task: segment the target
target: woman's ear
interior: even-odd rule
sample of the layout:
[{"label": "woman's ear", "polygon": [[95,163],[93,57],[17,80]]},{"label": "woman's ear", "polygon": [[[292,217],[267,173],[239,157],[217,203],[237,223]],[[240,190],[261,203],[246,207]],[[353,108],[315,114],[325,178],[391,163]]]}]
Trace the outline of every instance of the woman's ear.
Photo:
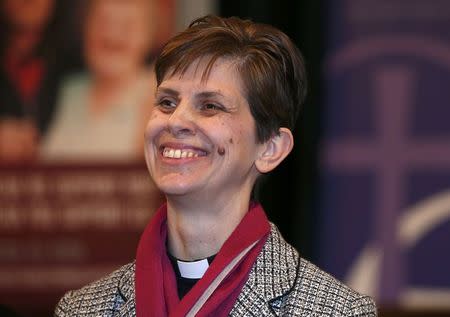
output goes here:
[{"label": "woman's ear", "polygon": [[260,173],[267,173],[271,171],[277,167],[291,151],[293,147],[293,138],[292,134],[290,130],[286,128],[279,128],[279,134],[273,136],[263,144],[262,152],[258,158],[255,162],[255,166]]}]

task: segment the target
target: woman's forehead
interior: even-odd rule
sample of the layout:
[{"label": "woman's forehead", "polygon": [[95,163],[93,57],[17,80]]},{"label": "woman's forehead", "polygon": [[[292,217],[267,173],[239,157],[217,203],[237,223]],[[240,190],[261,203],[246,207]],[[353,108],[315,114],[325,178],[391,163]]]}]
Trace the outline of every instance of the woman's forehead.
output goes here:
[{"label": "woman's forehead", "polygon": [[240,80],[240,75],[237,67],[238,63],[236,58],[225,57],[221,57],[206,55],[207,56],[202,56],[196,59],[192,62],[186,64],[181,61],[177,63],[168,69],[161,80],[163,81],[171,77],[178,76],[179,78],[183,78],[187,75],[192,78],[199,78],[203,81],[207,81],[209,78],[213,69],[215,72],[218,67],[223,71],[226,70],[233,73]]},{"label": "woman's forehead", "polygon": [[191,84],[190,86],[209,87],[215,87],[216,90],[225,91],[233,91],[244,96],[244,90],[242,84],[242,80],[237,68],[235,60],[221,58],[215,60],[212,64],[210,59],[202,58],[204,59],[199,59],[192,63],[185,70],[179,70],[171,69],[163,79],[159,87],[176,82],[183,82]]}]

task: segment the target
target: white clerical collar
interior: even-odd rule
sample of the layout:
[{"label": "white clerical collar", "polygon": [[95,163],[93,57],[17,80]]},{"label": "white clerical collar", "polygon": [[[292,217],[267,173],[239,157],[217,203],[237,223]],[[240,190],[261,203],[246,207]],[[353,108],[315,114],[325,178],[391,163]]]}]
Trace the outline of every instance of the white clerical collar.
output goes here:
[{"label": "white clerical collar", "polygon": [[184,278],[195,279],[199,279],[203,277],[209,266],[208,260],[204,259],[196,261],[188,262],[182,261],[177,259],[177,263],[180,273],[180,275]]}]

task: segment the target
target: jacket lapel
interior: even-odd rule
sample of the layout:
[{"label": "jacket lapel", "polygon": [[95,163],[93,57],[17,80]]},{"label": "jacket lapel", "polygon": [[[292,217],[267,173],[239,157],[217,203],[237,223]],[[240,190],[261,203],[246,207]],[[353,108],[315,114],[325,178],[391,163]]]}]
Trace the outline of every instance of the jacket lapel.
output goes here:
[{"label": "jacket lapel", "polygon": [[271,232],[249,275],[249,277],[240,294],[230,314],[232,316],[252,315],[256,311],[261,312],[261,316],[275,314],[276,316],[280,315],[280,310],[286,296],[292,288],[296,279],[299,257],[297,251],[285,242],[277,228],[271,223]]},{"label": "jacket lapel", "polygon": [[134,262],[127,271],[123,275],[119,282],[118,288],[118,292],[121,298],[121,306],[118,305],[118,312],[113,316],[124,317],[132,317],[136,316],[135,303],[135,291],[134,286],[135,266]]}]

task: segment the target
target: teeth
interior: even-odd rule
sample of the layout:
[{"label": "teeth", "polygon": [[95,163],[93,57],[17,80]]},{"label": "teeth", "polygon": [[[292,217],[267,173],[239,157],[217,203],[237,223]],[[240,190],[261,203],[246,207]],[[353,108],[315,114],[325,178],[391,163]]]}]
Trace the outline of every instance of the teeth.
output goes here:
[{"label": "teeth", "polygon": [[163,157],[179,159],[180,158],[187,158],[198,157],[199,155],[198,153],[191,151],[188,150],[174,149],[165,148],[163,151]]}]

